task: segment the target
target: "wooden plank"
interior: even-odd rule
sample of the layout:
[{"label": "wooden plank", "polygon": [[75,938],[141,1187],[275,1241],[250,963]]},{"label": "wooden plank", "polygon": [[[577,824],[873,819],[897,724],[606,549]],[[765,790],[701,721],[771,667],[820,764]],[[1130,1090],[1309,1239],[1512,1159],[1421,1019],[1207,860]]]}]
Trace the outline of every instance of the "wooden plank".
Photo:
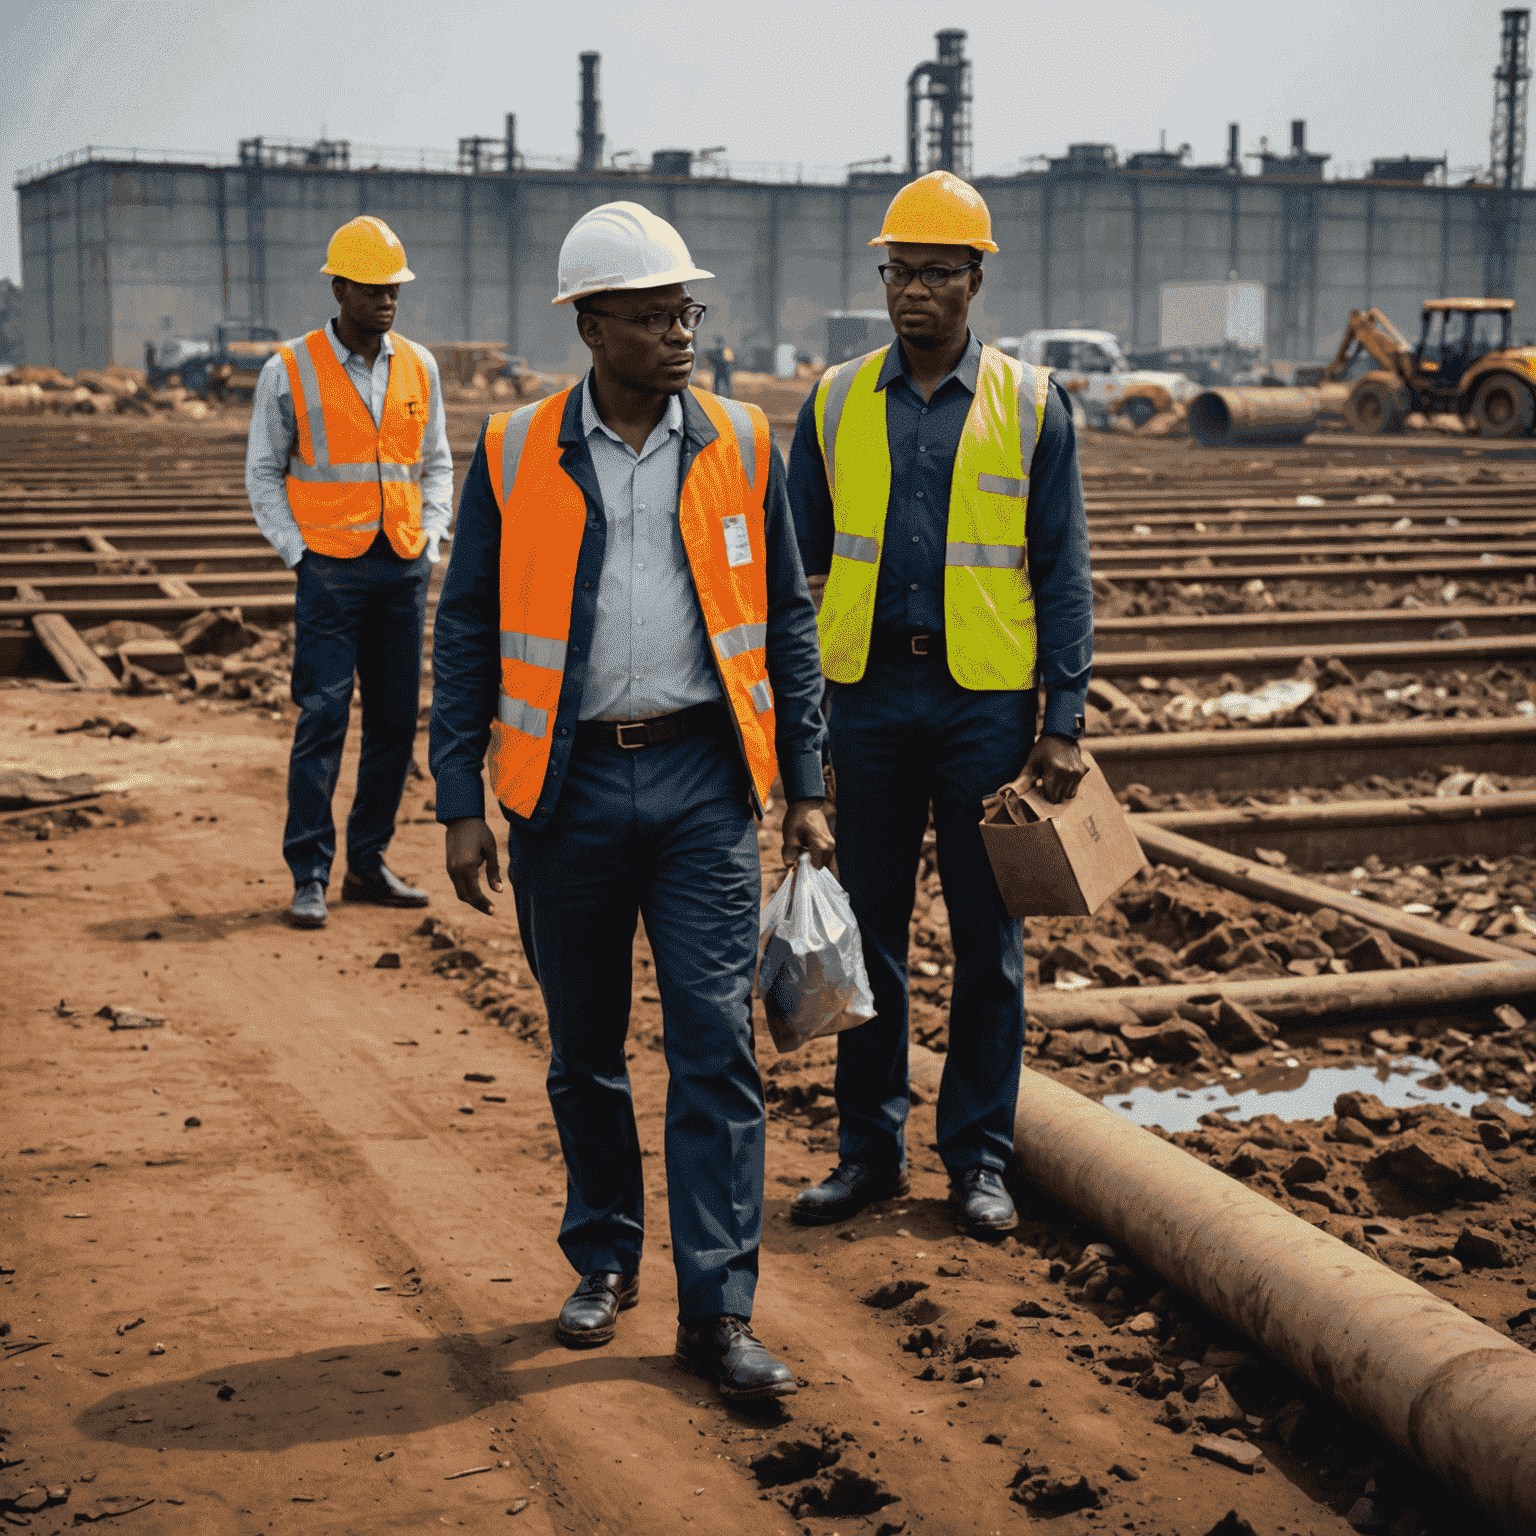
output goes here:
[{"label": "wooden plank", "polygon": [[32,627],[39,640],[69,680],[85,688],[115,690],[118,686],[118,680],[72,626],[68,619],[57,613],[41,613],[32,616]]},{"label": "wooden plank", "polygon": [[1362,671],[1379,666],[1405,667],[1415,672],[1486,660],[1536,657],[1536,634],[1473,637],[1446,641],[1361,642],[1329,645],[1305,644],[1146,652],[1103,651],[1094,658],[1094,675],[1107,677],[1168,676],[1248,671],[1271,674],[1292,669],[1308,656],[1318,661],[1333,657]]},{"label": "wooden plank", "polygon": [[[1095,621],[1095,640],[1098,651],[1136,652],[1303,643],[1318,659],[1330,654],[1329,646],[1342,643],[1429,641],[1440,626],[1459,621],[1470,635],[1531,634],[1536,627],[1536,605],[1523,604],[1504,607],[1438,606],[1433,608],[1376,610],[1322,610],[1292,614],[1275,613],[1104,618]],[[1203,574],[1181,572],[1180,581],[1204,580]],[[1365,568],[1363,575],[1379,577],[1380,572]]]},{"label": "wooden plank", "polygon": [[57,612],[78,620],[99,623],[115,618],[138,618],[153,620],[193,616],[210,606],[239,606],[248,615],[255,613],[271,616],[291,617],[295,601],[292,590],[278,595],[242,594],[194,599],[129,597],[55,601],[44,604],[34,604],[24,601],[0,602],[0,618],[13,617],[32,618],[37,611]]},{"label": "wooden plank", "polygon": [[192,585],[183,580],[173,577],[164,577],[156,583],[167,598],[189,598],[201,601],[200,595]]},{"label": "wooden plank", "polygon": [[91,528],[82,527],[79,531],[79,536],[85,540],[90,550],[98,554],[115,555],[121,552],[99,532]]}]

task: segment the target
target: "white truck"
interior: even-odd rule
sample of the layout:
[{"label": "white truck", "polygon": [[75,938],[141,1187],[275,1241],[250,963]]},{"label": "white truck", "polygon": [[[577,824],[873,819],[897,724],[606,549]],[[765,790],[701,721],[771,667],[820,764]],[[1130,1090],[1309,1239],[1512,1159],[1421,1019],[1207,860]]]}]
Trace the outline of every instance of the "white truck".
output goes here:
[{"label": "white truck", "polygon": [[1120,414],[1139,427],[1167,405],[1192,399],[1200,389],[1182,373],[1137,369],[1122,355],[1116,335],[1109,331],[1071,328],[1031,331],[1018,338],[1001,338],[993,344],[1024,362],[1049,368],[1053,377],[1081,402],[1091,424],[1102,425],[1110,414]]}]

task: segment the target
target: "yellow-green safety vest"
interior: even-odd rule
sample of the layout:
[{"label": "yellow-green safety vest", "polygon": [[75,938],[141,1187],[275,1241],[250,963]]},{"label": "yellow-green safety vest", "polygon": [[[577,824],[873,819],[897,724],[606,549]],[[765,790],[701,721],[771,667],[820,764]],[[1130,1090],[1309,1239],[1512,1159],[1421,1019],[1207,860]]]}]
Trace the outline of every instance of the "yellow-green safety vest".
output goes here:
[{"label": "yellow-green safety vest", "polygon": [[[1033,598],[1027,571],[1026,521],[1029,471],[1049,388],[1049,371],[1023,364],[990,346],[982,346],[975,394],[960,437],[952,475],[946,541],[944,601],[947,656],[951,674],[962,687],[978,690],[1019,690],[1034,686],[1037,648]],[[884,393],[875,388],[888,348],[828,369],[817,390],[815,420],[834,509],[834,550],[818,623],[824,674],[836,682],[858,682],[866,668],[892,477]]]}]

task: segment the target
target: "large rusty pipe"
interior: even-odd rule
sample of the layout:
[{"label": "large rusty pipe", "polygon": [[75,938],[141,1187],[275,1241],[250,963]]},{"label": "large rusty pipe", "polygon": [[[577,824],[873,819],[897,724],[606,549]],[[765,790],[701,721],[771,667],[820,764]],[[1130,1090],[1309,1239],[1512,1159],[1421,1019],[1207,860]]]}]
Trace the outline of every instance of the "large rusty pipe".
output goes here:
[{"label": "large rusty pipe", "polygon": [[1206,390],[1192,400],[1187,413],[1191,432],[1203,446],[1222,447],[1252,444],[1299,442],[1318,428],[1320,416],[1341,411],[1340,385],[1303,388],[1230,387]]},{"label": "large rusty pipe", "polygon": [[[1040,1190],[1089,1222],[1361,1421],[1399,1446],[1509,1533],[1536,1531],[1536,1358],[1517,1343],[1248,1188],[1074,1091],[1026,1068],[1022,1074],[1011,1167],[1020,1187]],[[913,1046],[912,1077],[927,1092],[936,1094],[943,1058]]]}]

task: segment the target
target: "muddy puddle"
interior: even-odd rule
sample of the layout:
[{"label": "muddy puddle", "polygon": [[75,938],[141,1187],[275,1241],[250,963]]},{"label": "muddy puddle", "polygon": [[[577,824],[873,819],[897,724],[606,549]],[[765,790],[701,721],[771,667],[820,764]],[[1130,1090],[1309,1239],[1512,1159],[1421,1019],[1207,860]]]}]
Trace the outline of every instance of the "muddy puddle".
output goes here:
[{"label": "muddy puddle", "polygon": [[[1195,1129],[1202,1114],[1218,1110],[1236,1123],[1272,1113],[1284,1120],[1318,1119],[1331,1115],[1336,1096],[1353,1090],[1374,1093],[1392,1109],[1437,1102],[1464,1116],[1490,1095],[1454,1085],[1426,1086],[1426,1078],[1443,1082],[1437,1063],[1410,1055],[1389,1059],[1380,1056],[1374,1063],[1334,1067],[1276,1065],[1252,1074],[1240,1090],[1216,1083],[1192,1089],[1176,1088],[1158,1090],[1143,1086],[1102,1096],[1102,1104],[1142,1126],[1159,1126],[1170,1133]],[[1518,1113],[1529,1115],[1531,1108],[1506,1097],[1501,1101]]]}]

